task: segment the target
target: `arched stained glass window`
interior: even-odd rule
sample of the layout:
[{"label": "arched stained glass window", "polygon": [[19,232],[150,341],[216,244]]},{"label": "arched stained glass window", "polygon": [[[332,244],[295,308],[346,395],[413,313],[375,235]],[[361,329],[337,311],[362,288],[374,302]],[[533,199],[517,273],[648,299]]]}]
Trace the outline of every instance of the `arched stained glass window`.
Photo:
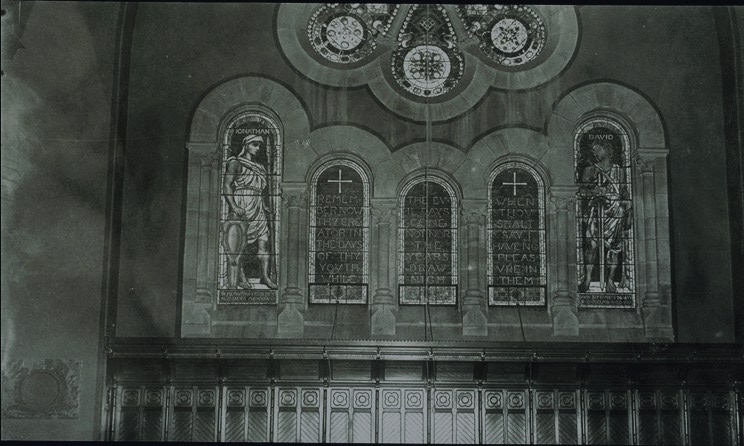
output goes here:
[{"label": "arched stained glass window", "polygon": [[279,236],[279,225],[278,212],[281,198],[279,188],[282,159],[282,133],[275,119],[260,111],[247,111],[235,117],[224,130],[222,139],[220,197],[218,304],[276,303],[277,299]]},{"label": "arched stained glass window", "polygon": [[448,183],[437,177],[420,177],[409,182],[402,190],[400,199],[398,283],[400,304],[455,305],[457,292],[457,232],[458,224],[457,217],[458,201],[453,189]]},{"label": "arched stained glass window", "polygon": [[348,160],[333,160],[320,167],[313,176],[311,185],[309,273],[309,289],[310,303],[332,303],[365,304],[368,296],[369,226],[369,182],[367,174],[358,164]]},{"label": "arched stained glass window", "polygon": [[578,296],[579,306],[606,308],[635,308],[635,282],[633,212],[630,155],[630,138],[622,126],[607,118],[601,117],[589,120],[580,126],[575,135],[575,179],[578,187],[576,208]]},{"label": "arched stained glass window", "polygon": [[544,305],[546,293],[546,243],[544,189],[543,181],[534,169],[521,162],[509,162],[500,165],[491,174],[489,180],[490,197],[488,215],[488,285],[489,305]]}]

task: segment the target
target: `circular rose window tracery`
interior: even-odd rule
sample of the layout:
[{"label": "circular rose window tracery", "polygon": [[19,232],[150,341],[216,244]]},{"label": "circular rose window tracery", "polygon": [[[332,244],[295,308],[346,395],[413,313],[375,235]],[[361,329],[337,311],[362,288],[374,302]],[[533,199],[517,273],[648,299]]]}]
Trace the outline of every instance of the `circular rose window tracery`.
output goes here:
[{"label": "circular rose window tracery", "polygon": [[307,26],[308,39],[311,46],[318,54],[328,61],[340,64],[349,64],[361,61],[374,52],[376,48],[376,37],[386,33],[399,5],[377,4],[340,4],[330,3],[322,6],[311,16]]},{"label": "circular rose window tracery", "polygon": [[501,65],[510,67],[523,65],[532,61],[538,57],[545,46],[547,33],[544,21],[532,7],[521,5],[470,5],[461,7],[460,12],[470,35],[479,39],[479,46],[490,59]]},{"label": "circular rose window tracery", "polygon": [[325,29],[326,37],[331,46],[340,51],[346,51],[353,50],[363,43],[365,31],[363,25],[357,19],[352,16],[344,15],[346,16],[335,17],[330,21]]},{"label": "circular rose window tracery", "polygon": [[[508,91],[533,89],[555,78],[573,61],[579,39],[578,10],[572,6],[467,4],[456,5],[348,4],[305,4],[283,3],[277,9],[275,29],[282,53],[299,75],[319,84],[333,87],[352,88],[367,86],[371,94],[383,105],[397,115],[418,121],[427,116],[434,120],[446,120],[463,114],[482,99],[490,87]],[[430,63],[425,63],[427,57],[413,57],[412,50],[423,45],[440,49],[449,58],[449,72],[445,81],[438,86],[446,71],[445,59],[437,60],[438,51],[428,48]],[[460,46],[462,40],[467,40],[468,50]],[[479,49],[470,48],[471,40]],[[359,28],[365,32],[359,37]]]},{"label": "circular rose window tracery", "polygon": [[491,39],[496,49],[505,53],[514,53],[520,51],[526,46],[529,37],[527,29],[520,21],[510,18],[503,18],[494,25],[491,31]]},{"label": "circular rose window tracery", "polygon": [[420,45],[410,50],[406,55],[403,62],[403,68],[406,78],[413,86],[418,87],[423,90],[435,91],[443,85],[447,79],[450,73],[450,60],[446,53],[440,48],[436,46],[426,45]]},{"label": "circular rose window tracery", "polygon": [[445,94],[457,86],[463,74],[464,66],[464,59],[457,45],[457,37],[444,8],[440,5],[412,5],[397,36],[398,45],[391,57],[392,74],[398,85],[408,92],[420,97],[435,97]]}]

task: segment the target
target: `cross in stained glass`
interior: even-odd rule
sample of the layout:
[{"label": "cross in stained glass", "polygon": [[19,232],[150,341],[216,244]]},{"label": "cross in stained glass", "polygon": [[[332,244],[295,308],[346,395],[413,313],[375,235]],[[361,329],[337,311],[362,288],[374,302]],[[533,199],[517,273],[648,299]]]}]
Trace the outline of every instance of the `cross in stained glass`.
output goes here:
[{"label": "cross in stained glass", "polygon": [[509,185],[513,186],[513,195],[516,196],[516,187],[519,185],[527,185],[527,183],[517,183],[516,180],[516,172],[513,172],[513,179],[512,183],[505,182],[501,184],[504,185]]},{"label": "cross in stained glass", "polygon": [[339,168],[338,173],[338,179],[330,179],[326,181],[331,183],[336,182],[338,185],[338,193],[341,193],[341,183],[351,183],[354,181],[350,180],[342,180],[341,177],[341,171]]}]

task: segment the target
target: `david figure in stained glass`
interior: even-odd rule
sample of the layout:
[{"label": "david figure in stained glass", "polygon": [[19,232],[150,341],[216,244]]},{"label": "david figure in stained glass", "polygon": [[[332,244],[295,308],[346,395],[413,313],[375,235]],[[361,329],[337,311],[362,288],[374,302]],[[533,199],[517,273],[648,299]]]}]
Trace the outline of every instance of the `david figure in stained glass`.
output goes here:
[{"label": "david figure in stained glass", "polygon": [[[615,273],[621,261],[621,256],[625,246],[623,235],[629,227],[628,225],[631,206],[623,169],[611,160],[612,146],[607,140],[595,140],[590,147],[595,161],[583,169],[579,195],[586,203],[582,217],[585,229],[585,237],[583,241],[585,274],[582,283],[578,285],[579,292],[589,291],[593,268],[599,266],[599,280],[601,291],[610,292],[618,291],[614,281]],[[625,288],[625,274],[621,274],[619,288]]]},{"label": "david figure in stained glass", "polygon": [[253,134],[245,137],[242,141],[241,150],[237,156],[233,155],[227,158],[223,187],[223,193],[228,209],[228,214],[225,222],[222,242],[224,250],[227,254],[227,277],[228,287],[235,288],[249,289],[253,287],[246,277],[243,266],[243,259],[247,246],[257,242],[257,255],[261,270],[261,283],[272,289],[278,288],[270,276],[269,225],[269,214],[264,196],[268,183],[266,167],[255,160],[257,155],[264,145],[263,136]]}]

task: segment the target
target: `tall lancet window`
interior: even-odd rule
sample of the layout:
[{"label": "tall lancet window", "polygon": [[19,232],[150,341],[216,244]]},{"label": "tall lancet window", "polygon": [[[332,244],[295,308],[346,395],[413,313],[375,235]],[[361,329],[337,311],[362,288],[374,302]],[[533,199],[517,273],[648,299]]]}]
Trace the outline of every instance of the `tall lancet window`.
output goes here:
[{"label": "tall lancet window", "polygon": [[236,116],[224,130],[222,142],[220,197],[218,302],[229,304],[276,303],[278,276],[277,258],[279,250],[279,221],[280,197],[279,188],[282,159],[282,133],[275,119],[258,111],[249,111]]},{"label": "tall lancet window", "polygon": [[309,289],[310,303],[334,303],[367,304],[369,270],[369,179],[364,170],[357,164],[348,160],[333,160],[321,166],[312,177],[311,190],[309,262]]},{"label": "tall lancet window", "polygon": [[635,307],[634,235],[630,153],[630,140],[628,134],[621,125],[609,119],[602,117],[592,119],[580,126],[575,136],[575,179],[578,187],[576,208],[578,296],[580,307],[630,308]]},{"label": "tall lancet window", "polygon": [[489,305],[544,305],[546,293],[546,242],[544,192],[543,180],[534,169],[523,163],[517,162],[509,162],[500,165],[491,174],[489,180],[490,195],[487,230],[488,234],[488,273]]},{"label": "tall lancet window", "polygon": [[457,218],[458,200],[452,187],[443,180],[437,177],[428,176],[414,179],[402,189],[400,200],[399,237],[398,241],[399,251],[398,276],[400,304],[417,304],[452,305],[456,304],[458,274],[457,251]]}]

